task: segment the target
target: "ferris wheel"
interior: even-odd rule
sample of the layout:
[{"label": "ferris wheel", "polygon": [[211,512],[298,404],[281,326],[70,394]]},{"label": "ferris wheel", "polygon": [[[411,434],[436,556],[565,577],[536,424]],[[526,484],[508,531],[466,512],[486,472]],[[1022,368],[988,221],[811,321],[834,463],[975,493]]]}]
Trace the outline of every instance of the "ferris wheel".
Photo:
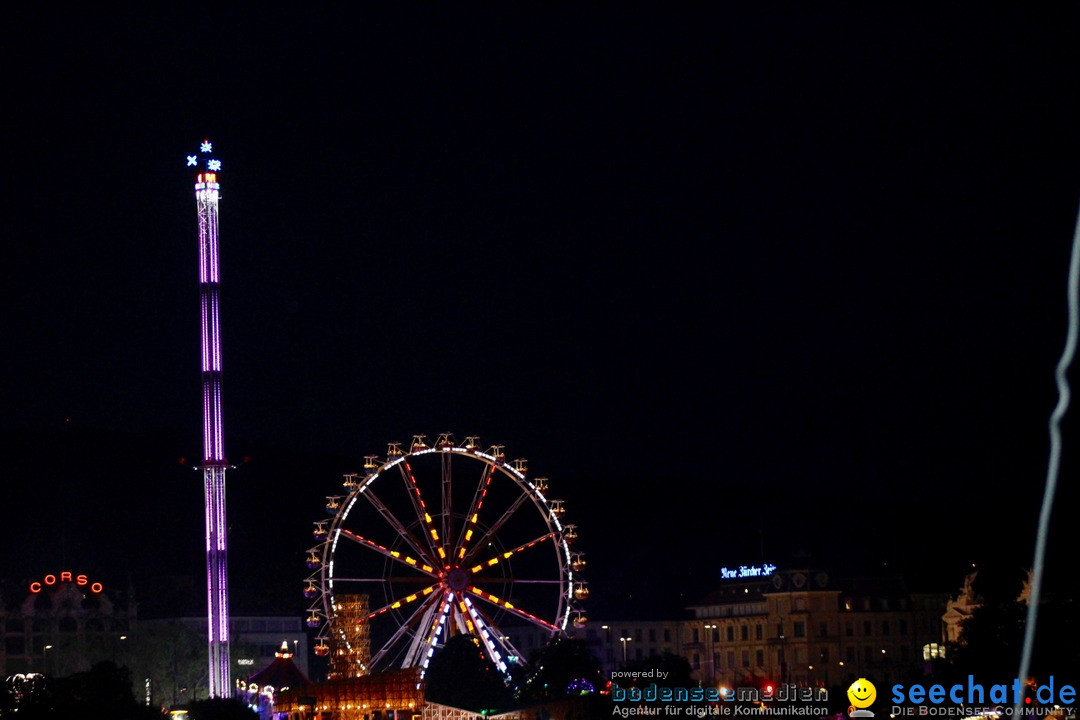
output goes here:
[{"label": "ferris wheel", "polygon": [[385,460],[368,455],[362,473],[344,475],[345,494],[328,496],[326,508],[332,519],[315,521],[316,545],[306,553],[310,573],[303,592],[312,602],[307,615],[307,626],[318,629],[314,652],[330,659],[330,677],[353,677],[399,668],[419,668],[422,677],[435,650],[456,634],[472,635],[498,670],[507,676],[514,664],[526,660],[511,641],[511,630],[551,637],[585,625],[581,602],[588,597],[587,583],[580,577],[586,560],[574,547],[578,529],[564,522],[563,500],[549,499],[547,478],[528,479],[526,460],[506,461],[502,445],[483,449],[475,436],[458,445],[451,434],[443,434],[430,446],[423,435],[415,435],[408,449],[390,442]]}]

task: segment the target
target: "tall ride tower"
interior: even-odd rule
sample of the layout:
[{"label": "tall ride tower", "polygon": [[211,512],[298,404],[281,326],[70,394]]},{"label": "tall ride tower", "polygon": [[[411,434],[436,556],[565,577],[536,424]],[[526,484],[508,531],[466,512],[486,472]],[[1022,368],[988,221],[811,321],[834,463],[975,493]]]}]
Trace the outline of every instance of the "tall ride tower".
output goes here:
[{"label": "tall ride tower", "polygon": [[200,145],[200,154],[205,156],[204,168],[200,168],[200,155],[187,155],[188,166],[197,168],[195,187],[199,238],[199,268],[201,311],[201,340],[204,436],[204,456],[202,468],[204,478],[207,567],[209,670],[209,693],[211,697],[227,697],[231,695],[225,504],[225,476],[227,463],[224,455],[221,388],[221,346],[219,326],[219,277],[218,222],[219,186],[217,175],[221,165],[220,160],[210,157],[213,145],[207,140]]}]

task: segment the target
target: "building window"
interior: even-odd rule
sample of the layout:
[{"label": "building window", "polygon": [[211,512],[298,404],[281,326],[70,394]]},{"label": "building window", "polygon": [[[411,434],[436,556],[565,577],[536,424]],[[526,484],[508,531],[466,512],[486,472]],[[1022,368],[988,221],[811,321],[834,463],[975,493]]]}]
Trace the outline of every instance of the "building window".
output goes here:
[{"label": "building window", "polygon": [[863,622],[864,624],[863,632],[864,636],[872,636],[872,626],[871,621],[867,620]]},{"label": "building window", "polygon": [[635,638],[634,638],[636,642],[641,642],[642,640],[642,630],[639,628],[635,630]]},{"label": "building window", "polygon": [[854,663],[856,659],[856,652],[854,647],[848,646],[845,651],[845,657],[846,661],[850,663]]},{"label": "building window", "polygon": [[692,629],[692,642],[694,643],[698,643],[699,641],[699,631],[696,627]]},{"label": "building window", "polygon": [[888,621],[882,621],[881,627],[882,635],[886,636],[890,636],[890,627]]},{"label": "building window", "polygon": [[794,611],[804,611],[806,608],[806,601],[804,597],[799,597],[794,599]]},{"label": "building window", "polygon": [[714,626],[711,630],[711,640],[714,642],[719,642],[720,638],[719,631],[718,627]]},{"label": "building window", "polygon": [[750,650],[742,650],[742,663],[744,668],[750,668]]},{"label": "building window", "polygon": [[805,622],[801,621],[795,621],[793,627],[793,631],[794,637],[798,638],[805,637],[806,634],[805,629]]},{"label": "building window", "polygon": [[845,635],[848,637],[852,637],[854,633],[853,632],[853,624],[849,619],[845,624]]},{"label": "building window", "polygon": [[828,626],[827,622],[821,622],[819,626],[819,637],[826,637],[828,634]]},{"label": "building window", "polygon": [[764,668],[765,664],[764,655],[764,651],[760,649],[756,651],[756,665],[760,668]]},{"label": "building window", "polygon": [[940,645],[937,643],[930,643],[923,646],[923,660],[929,660],[943,658],[945,657],[945,649],[944,645]]},{"label": "building window", "polygon": [[729,651],[727,654],[727,668],[735,668],[735,655],[734,651]]},{"label": "building window", "polygon": [[899,633],[902,635],[908,635],[908,624],[906,620],[902,619],[899,622]]},{"label": "building window", "polygon": [[730,643],[734,641],[734,627],[728,624],[727,629],[727,639]]},{"label": "building window", "polygon": [[671,633],[669,628],[664,628],[663,632],[663,636],[664,642],[670,642],[671,640]]},{"label": "building window", "polygon": [[692,666],[695,671],[700,669],[700,656],[697,652],[692,655]]},{"label": "building window", "polygon": [[759,623],[755,627],[755,640],[763,640],[763,625]]},{"label": "building window", "polygon": [[649,642],[654,643],[656,642],[656,632],[655,628],[650,628],[648,631]]},{"label": "building window", "polygon": [[749,638],[749,627],[746,625],[742,625],[740,628],[740,637],[742,641],[747,641]]},{"label": "building window", "polygon": [[819,654],[820,660],[825,663],[829,662],[829,649],[825,646],[821,646]]}]

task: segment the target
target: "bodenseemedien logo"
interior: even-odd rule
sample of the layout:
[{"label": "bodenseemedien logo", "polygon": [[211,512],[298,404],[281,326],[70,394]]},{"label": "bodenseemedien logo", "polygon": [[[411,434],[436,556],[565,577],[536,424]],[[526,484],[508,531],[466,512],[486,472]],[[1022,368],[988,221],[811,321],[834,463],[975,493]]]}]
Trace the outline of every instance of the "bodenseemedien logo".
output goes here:
[{"label": "bodenseemedien logo", "polygon": [[874,717],[874,712],[868,709],[876,699],[876,688],[868,679],[860,678],[849,686],[847,693],[851,705],[848,712],[850,718]]}]

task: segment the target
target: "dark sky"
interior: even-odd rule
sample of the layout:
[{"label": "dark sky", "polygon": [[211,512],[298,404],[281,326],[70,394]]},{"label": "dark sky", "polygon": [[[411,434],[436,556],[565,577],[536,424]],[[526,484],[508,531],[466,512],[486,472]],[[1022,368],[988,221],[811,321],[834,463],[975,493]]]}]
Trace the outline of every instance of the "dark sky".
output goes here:
[{"label": "dark sky", "polygon": [[[229,480],[235,568],[270,565],[298,589],[310,523],[345,471],[415,433],[479,435],[549,477],[581,530],[600,607],[609,611],[695,592],[726,564],[786,559],[801,549],[826,566],[931,568],[952,581],[967,562],[1027,562],[1048,458],[1047,420],[1057,398],[1052,374],[1065,340],[1067,259],[1080,197],[1079,18],[1075,3],[1016,7],[755,3],[710,10],[607,4],[404,4],[304,10],[153,9],[49,14],[21,7],[9,12],[4,43],[5,146],[2,423],[10,462],[0,558],[11,572],[99,562],[118,537],[137,539],[141,552],[201,542],[201,484],[175,460],[200,455],[196,230],[191,174],[183,160],[208,136],[222,161],[221,239],[227,452],[252,461]],[[1074,409],[1063,472],[1078,468]],[[1058,518],[1075,512],[1075,491],[1064,488]]]}]

